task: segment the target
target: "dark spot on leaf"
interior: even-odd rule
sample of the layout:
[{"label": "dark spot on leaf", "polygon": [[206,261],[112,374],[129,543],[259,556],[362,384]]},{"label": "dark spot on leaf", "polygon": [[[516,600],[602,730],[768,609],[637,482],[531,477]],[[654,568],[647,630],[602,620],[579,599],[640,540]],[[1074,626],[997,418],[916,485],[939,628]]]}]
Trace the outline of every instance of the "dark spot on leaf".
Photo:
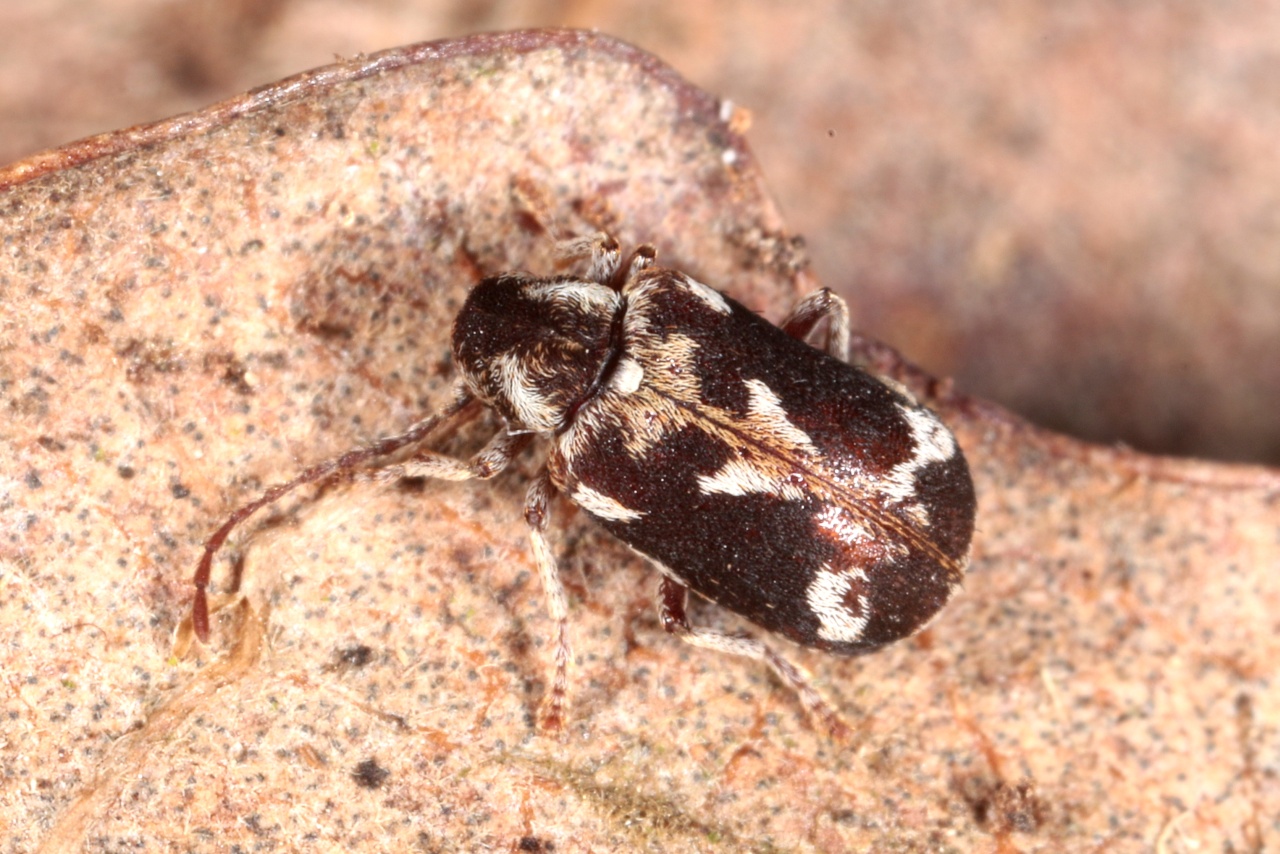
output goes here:
[{"label": "dark spot on leaf", "polygon": [[352,773],[352,777],[359,786],[369,789],[379,789],[390,776],[390,771],[380,766],[375,758],[368,758],[359,763]]},{"label": "dark spot on leaf", "polygon": [[340,648],[336,653],[335,669],[359,669],[367,665],[373,659],[373,649],[365,644],[353,644]]},{"label": "dark spot on leaf", "polygon": [[1014,832],[1032,833],[1041,828],[1049,817],[1049,806],[1037,793],[1033,782],[1025,780],[1015,785],[1000,781],[988,783],[973,781],[966,787],[965,798],[970,802],[975,820],[988,831],[998,835]]}]

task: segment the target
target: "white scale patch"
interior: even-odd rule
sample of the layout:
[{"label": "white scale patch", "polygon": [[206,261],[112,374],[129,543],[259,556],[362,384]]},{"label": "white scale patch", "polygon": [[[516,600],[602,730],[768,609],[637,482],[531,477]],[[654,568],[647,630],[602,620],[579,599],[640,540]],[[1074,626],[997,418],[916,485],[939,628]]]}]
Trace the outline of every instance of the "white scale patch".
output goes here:
[{"label": "white scale patch", "polygon": [[743,460],[732,460],[726,464],[713,475],[699,475],[698,480],[699,487],[705,494],[726,494],[740,496],[756,493],[770,494],[785,500],[802,501],[806,496],[805,491],[798,486],[768,473]]},{"label": "white scale patch", "polygon": [[[699,476],[698,483],[704,493],[742,496],[750,494],[770,494],[785,500],[803,500],[807,494],[803,488],[791,482],[788,471],[777,465],[762,465],[739,459],[732,459],[713,474]],[[753,431],[763,434],[773,446],[816,455],[817,450],[809,436],[790,421],[780,400],[762,380],[749,380],[745,382],[749,397],[747,418]]]},{"label": "white scale patch", "polygon": [[731,314],[731,308],[720,293],[714,289],[687,276],[683,276],[684,280],[690,291],[713,310],[721,314]]},{"label": "white scale patch", "polygon": [[523,286],[523,294],[531,299],[553,303],[560,302],[571,303],[585,313],[613,315],[619,305],[621,297],[612,290],[595,282],[585,281],[534,281]]},{"label": "white scale patch", "polygon": [[645,514],[627,507],[613,498],[580,483],[574,488],[571,498],[575,503],[597,517],[611,521],[628,522],[642,518]]},{"label": "white scale patch", "polygon": [[874,539],[873,534],[846,509],[834,504],[828,504],[815,516],[815,524],[820,528],[832,534],[837,542],[847,545],[853,545],[867,543]]},{"label": "white scale patch", "polygon": [[644,369],[635,359],[625,358],[618,363],[609,385],[610,389],[624,395],[629,395],[638,390],[644,378]]},{"label": "white scale patch", "polygon": [[497,366],[502,378],[503,386],[503,393],[512,405],[523,426],[536,432],[549,432],[557,427],[557,415],[556,410],[539,391],[536,383],[531,379],[527,367],[517,355],[510,352],[499,359]]},{"label": "white scale patch", "polygon": [[[956,452],[955,440],[949,430],[935,417],[926,411],[899,405],[899,409],[910,427],[915,445],[915,453],[912,458],[896,466],[879,486],[879,490],[892,502],[901,503],[915,497],[916,479],[920,470],[931,463],[948,461],[953,458]],[[917,504],[906,509],[917,521],[924,519],[927,525],[927,513]]]},{"label": "white scale patch", "polygon": [[824,564],[815,575],[806,592],[806,602],[819,620],[818,636],[830,642],[855,643],[861,638],[869,619],[869,604],[866,595],[858,595],[859,615],[854,617],[845,604],[845,599],[855,582],[866,582],[867,578],[862,569],[854,568],[838,572]]},{"label": "white scale patch", "polygon": [[804,450],[809,453],[817,453],[817,450],[809,436],[790,421],[787,413],[780,400],[764,381],[753,379],[745,382],[750,398],[748,407],[752,426],[768,434],[779,443],[787,447]]},{"label": "white scale patch", "polygon": [[[724,494],[740,496],[751,494],[770,494],[785,500],[803,500],[807,494],[803,488],[789,480],[789,472],[780,466],[758,464],[741,459],[732,459],[711,475],[700,475],[697,482],[705,494]],[[815,454],[817,450],[809,436],[790,421],[780,400],[762,380],[749,380],[745,382],[749,397],[747,418],[753,431],[763,434],[773,446]]]},{"label": "white scale patch", "polygon": [[920,527],[925,528],[930,525],[930,518],[928,512],[920,502],[914,502],[909,504],[903,505],[902,510],[908,516]]}]

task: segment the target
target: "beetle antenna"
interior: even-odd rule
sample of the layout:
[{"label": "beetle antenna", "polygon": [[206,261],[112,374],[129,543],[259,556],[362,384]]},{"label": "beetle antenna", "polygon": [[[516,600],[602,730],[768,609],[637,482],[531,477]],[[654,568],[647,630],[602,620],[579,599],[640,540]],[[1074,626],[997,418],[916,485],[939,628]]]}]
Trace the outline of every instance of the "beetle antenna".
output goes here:
[{"label": "beetle antenna", "polygon": [[389,455],[405,447],[422,441],[444,423],[470,410],[468,417],[474,417],[478,410],[476,398],[460,388],[454,399],[446,408],[419,421],[402,433],[383,438],[369,445],[356,448],[312,466],[291,480],[271,487],[256,499],[238,508],[213,534],[206,543],[193,581],[195,593],[192,609],[192,625],[197,638],[207,643],[209,635],[209,617],[207,593],[213,557],[236,527],[259,509],[273,503],[299,487],[312,483],[350,477],[357,468],[372,460]]}]

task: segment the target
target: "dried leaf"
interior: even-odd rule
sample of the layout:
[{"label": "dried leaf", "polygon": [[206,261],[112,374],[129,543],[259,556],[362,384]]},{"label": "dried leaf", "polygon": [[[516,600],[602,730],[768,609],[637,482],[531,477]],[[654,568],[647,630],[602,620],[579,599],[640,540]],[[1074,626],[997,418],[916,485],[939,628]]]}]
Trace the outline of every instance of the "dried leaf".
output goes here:
[{"label": "dried leaf", "polygon": [[[181,118],[73,144],[0,171],[5,254],[0,258],[0,388],[5,391],[0,606],[6,717],[0,762],[11,782],[0,816],[8,851],[181,844],[195,851],[254,845],[347,850],[505,850],[552,841],[557,850],[830,850],[1001,846],[1026,850],[1165,844],[1214,832],[1246,851],[1280,843],[1275,755],[1280,475],[1271,471],[1151,458],[1046,435],[983,403],[950,394],[865,341],[864,356],[935,399],[960,436],[979,483],[979,532],[968,590],[923,637],[860,660],[795,651],[858,726],[856,744],[841,749],[810,729],[795,702],[758,666],[687,649],[662,634],[649,603],[657,576],[563,502],[552,521],[571,600],[576,662],[570,743],[550,742],[531,727],[549,660],[547,621],[519,510],[536,454],[490,484],[429,484],[423,490],[354,484],[293,501],[248,526],[239,544],[247,603],[199,657],[168,658],[202,540],[231,509],[306,464],[399,429],[442,403],[450,380],[447,327],[468,287],[483,274],[515,268],[550,270],[554,237],[606,228],[624,242],[655,241],[661,257],[777,317],[794,296],[802,264],[729,113],[653,58],[605,37],[573,32],[524,32],[409,47],[320,69]],[[468,430],[446,443],[461,454],[484,439]],[[736,627],[735,619],[708,607],[697,618]]]}]

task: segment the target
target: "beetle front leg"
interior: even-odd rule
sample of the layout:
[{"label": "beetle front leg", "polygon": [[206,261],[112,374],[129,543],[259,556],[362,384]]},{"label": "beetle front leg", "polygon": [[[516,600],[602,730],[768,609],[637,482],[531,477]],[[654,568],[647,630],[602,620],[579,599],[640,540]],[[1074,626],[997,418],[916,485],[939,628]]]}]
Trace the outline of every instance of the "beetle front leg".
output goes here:
[{"label": "beetle front leg", "polygon": [[485,480],[493,477],[505,469],[519,452],[525,448],[533,438],[533,434],[501,432],[493,437],[485,448],[466,461],[433,452],[423,452],[406,463],[382,467],[376,474],[377,480],[384,481],[417,477],[453,481],[463,481],[473,479]]},{"label": "beetle front leg", "polygon": [[783,683],[793,690],[812,721],[824,728],[837,740],[845,740],[851,735],[851,730],[833,706],[813,687],[810,675],[801,668],[786,660],[765,644],[749,636],[727,634],[711,630],[691,627],[687,615],[687,587],[664,575],[661,584],[659,598],[660,619],[665,630],[694,646],[761,661],[767,664]]},{"label": "beetle front leg", "polygon": [[571,651],[568,635],[568,611],[566,594],[558,572],[556,560],[550,549],[545,534],[549,519],[549,500],[554,488],[545,469],[531,485],[527,493],[525,505],[525,517],[530,529],[530,538],[536,566],[543,586],[549,612],[554,624],[556,636],[554,655],[554,668],[540,709],[539,720],[541,728],[549,732],[559,732],[563,727],[567,695],[568,673]]},{"label": "beetle front leg", "polygon": [[585,277],[591,281],[607,285],[617,277],[623,264],[621,249],[617,241],[611,236],[603,232],[598,232],[588,236],[557,241],[556,253],[562,261],[568,262],[583,259],[590,259],[590,265]]},{"label": "beetle front leg", "polygon": [[822,288],[799,301],[781,325],[782,329],[794,338],[804,341],[823,318],[830,319],[825,352],[843,362],[847,362],[850,339],[850,322],[848,305],[845,300],[827,288]]}]

